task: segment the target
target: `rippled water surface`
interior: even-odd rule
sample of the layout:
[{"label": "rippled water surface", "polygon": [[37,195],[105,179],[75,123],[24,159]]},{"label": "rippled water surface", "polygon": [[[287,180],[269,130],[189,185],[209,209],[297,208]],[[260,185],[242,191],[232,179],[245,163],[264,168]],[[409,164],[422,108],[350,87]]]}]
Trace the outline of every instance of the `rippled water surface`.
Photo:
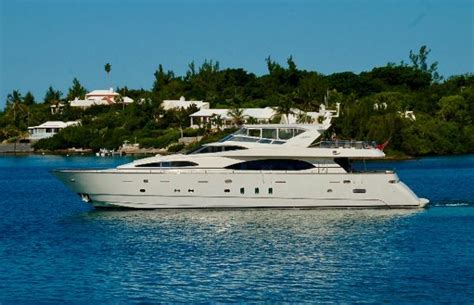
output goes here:
[{"label": "rippled water surface", "polygon": [[245,301],[331,302],[346,303],[364,301],[372,303],[441,302],[473,304],[474,300],[474,156],[426,158],[406,161],[367,163],[367,168],[395,168],[402,179],[419,195],[433,201],[427,210],[215,210],[141,211],[95,211],[82,202],[49,174],[48,169],[66,167],[106,167],[128,162],[125,158],[66,157],[54,156],[0,157],[0,304],[37,302],[102,303],[216,301],[228,302]]}]

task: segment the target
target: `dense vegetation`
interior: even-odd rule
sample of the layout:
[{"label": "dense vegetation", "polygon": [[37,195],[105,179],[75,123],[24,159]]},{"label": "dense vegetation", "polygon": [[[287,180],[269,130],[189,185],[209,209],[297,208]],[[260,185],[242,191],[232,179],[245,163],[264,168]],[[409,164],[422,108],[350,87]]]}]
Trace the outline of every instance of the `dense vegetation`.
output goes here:
[{"label": "dense vegetation", "polygon": [[[66,96],[50,87],[41,103],[37,103],[31,93],[22,94],[17,90],[8,95],[6,107],[0,114],[0,141],[16,141],[24,137],[28,126],[40,124],[48,120],[81,120],[81,126],[67,128],[51,139],[42,140],[35,144],[37,148],[54,150],[71,147],[91,148],[96,150],[101,147],[116,148],[125,140],[138,141],[142,147],[165,147],[174,142],[181,136],[181,129],[186,136],[203,135],[212,136],[210,129],[194,130],[188,129],[189,123],[188,115],[197,109],[165,111],[159,106],[163,99],[177,99],[181,96],[191,99],[204,100],[210,103],[212,108],[277,107],[282,114],[294,107],[307,111],[316,111],[326,98],[330,106],[341,102],[341,117],[335,120],[331,132],[335,132],[339,138],[384,141],[390,138],[389,153],[414,155],[466,153],[474,152],[474,76],[470,74],[453,76],[444,81],[437,72],[437,63],[428,64],[429,49],[424,46],[416,53],[410,52],[409,63],[390,64],[357,74],[346,72],[324,75],[317,72],[298,69],[292,57],[288,58],[286,67],[267,57],[268,74],[257,76],[242,69],[220,69],[218,62],[206,61],[198,68],[191,62],[185,76],[177,76],[171,71],[166,71],[160,64],[154,75],[154,81],[151,90],[142,89],[116,88],[122,96],[129,96],[138,102],[131,105],[95,106],[85,110],[74,109],[67,106],[61,114],[50,114],[50,105],[84,96],[86,90],[76,78]],[[416,120],[404,118],[401,114],[408,110],[415,112]],[[111,72],[111,65],[105,66],[107,74]]]}]

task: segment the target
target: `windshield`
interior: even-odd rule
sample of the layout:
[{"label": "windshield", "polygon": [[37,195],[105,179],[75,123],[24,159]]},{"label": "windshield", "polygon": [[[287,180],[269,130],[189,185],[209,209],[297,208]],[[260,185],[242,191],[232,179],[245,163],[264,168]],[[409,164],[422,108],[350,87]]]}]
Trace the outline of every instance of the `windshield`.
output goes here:
[{"label": "windshield", "polygon": [[283,144],[288,140],[301,134],[305,132],[305,130],[301,128],[295,128],[259,127],[243,127],[236,132],[220,140],[219,142],[225,142],[229,141],[240,142],[255,142],[267,144]]}]

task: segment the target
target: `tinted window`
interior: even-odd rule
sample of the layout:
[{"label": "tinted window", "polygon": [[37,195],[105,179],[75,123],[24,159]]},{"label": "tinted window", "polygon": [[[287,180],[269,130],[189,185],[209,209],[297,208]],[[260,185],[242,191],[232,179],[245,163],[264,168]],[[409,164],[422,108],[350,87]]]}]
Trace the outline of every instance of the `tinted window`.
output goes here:
[{"label": "tinted window", "polygon": [[136,165],[135,167],[159,167],[163,168],[174,167],[182,167],[195,166],[199,164],[193,162],[187,161],[175,161],[167,162],[169,161],[165,161],[163,162],[154,162],[143,164]]},{"label": "tinted window", "polygon": [[194,153],[192,154],[205,153],[212,153],[224,151],[228,151],[237,150],[246,149],[245,147],[235,146],[205,146],[207,147],[203,147],[191,153]]},{"label": "tinted window", "polygon": [[254,137],[259,137],[261,136],[261,132],[260,129],[248,129],[248,135]]},{"label": "tinted window", "polygon": [[266,160],[255,160],[243,162],[231,165],[226,167],[227,169],[242,170],[303,170],[307,169],[314,168],[314,165],[305,161],[288,159],[268,159]]},{"label": "tinted window", "polygon": [[293,129],[287,128],[280,128],[279,131],[279,138],[285,140],[289,139],[293,137]]},{"label": "tinted window", "polygon": [[272,139],[276,139],[277,137],[277,130],[275,128],[271,129],[266,128],[262,129],[262,136],[263,138]]}]

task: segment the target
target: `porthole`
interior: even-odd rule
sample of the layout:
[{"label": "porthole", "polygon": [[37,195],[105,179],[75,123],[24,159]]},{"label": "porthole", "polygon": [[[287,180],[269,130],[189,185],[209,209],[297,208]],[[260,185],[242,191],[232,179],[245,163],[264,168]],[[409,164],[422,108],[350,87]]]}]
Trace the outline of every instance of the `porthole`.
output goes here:
[{"label": "porthole", "polygon": [[255,188],[255,194],[259,194],[259,188],[257,188],[259,187]]},{"label": "porthole", "polygon": [[328,193],[332,193],[333,192],[332,189],[328,189],[327,191]]},{"label": "porthole", "polygon": [[144,193],[145,191],[145,189],[140,189],[140,192]]},{"label": "porthole", "polygon": [[148,183],[149,182],[148,179],[144,179],[143,181],[144,183]]},{"label": "porthole", "polygon": [[230,191],[230,189],[225,189],[224,191],[225,193],[229,193]]},{"label": "porthole", "polygon": [[240,188],[240,193],[243,194],[245,193],[245,189],[244,188]]}]

